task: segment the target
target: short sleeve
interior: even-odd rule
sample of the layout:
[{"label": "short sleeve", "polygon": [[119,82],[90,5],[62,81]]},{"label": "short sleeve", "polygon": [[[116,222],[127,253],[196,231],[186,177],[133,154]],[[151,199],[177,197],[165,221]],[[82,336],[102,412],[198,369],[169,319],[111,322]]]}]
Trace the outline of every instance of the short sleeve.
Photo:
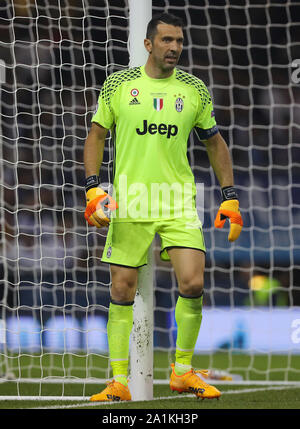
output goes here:
[{"label": "short sleeve", "polygon": [[109,86],[110,86],[108,78],[104,83],[99,95],[97,107],[95,112],[92,118],[92,122],[95,122],[107,129],[111,129],[114,124],[114,116],[113,111],[111,105],[111,101],[110,97],[111,93]]},{"label": "short sleeve", "polygon": [[218,133],[218,128],[216,123],[214,110],[211,97],[209,92],[206,86],[205,86],[203,82],[201,86],[198,90],[199,101],[199,105],[194,127],[195,127],[197,133],[200,140],[206,140],[214,135]]}]

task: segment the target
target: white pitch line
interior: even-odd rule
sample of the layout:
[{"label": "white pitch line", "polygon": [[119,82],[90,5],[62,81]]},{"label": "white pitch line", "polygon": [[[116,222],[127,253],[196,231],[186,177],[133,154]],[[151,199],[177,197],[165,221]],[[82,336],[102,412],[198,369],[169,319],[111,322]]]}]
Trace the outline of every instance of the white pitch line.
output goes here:
[{"label": "white pitch line", "polygon": [[[31,384],[93,384],[104,385],[107,381],[107,379],[97,379],[93,378],[85,379],[79,379],[63,377],[46,377],[42,379],[38,378],[22,378],[11,380],[0,378],[0,384],[6,382],[18,384],[26,383]],[[209,379],[205,379],[206,383],[217,385],[261,385],[265,386],[272,385],[296,385],[300,386],[300,381],[282,381],[244,380],[235,380],[229,381]],[[154,379],[154,385],[169,385],[169,379]]]},{"label": "white pitch line", "polygon": [[[288,389],[299,388],[296,386],[269,386],[271,387],[263,388],[239,389],[226,391],[222,393],[222,396],[230,394],[252,393],[261,391],[272,390],[283,390]],[[78,408],[95,407],[103,404],[109,404],[106,402],[92,402],[84,403],[80,403],[67,405],[63,405],[44,407],[36,407],[33,409],[67,409]],[[171,399],[173,400],[187,398],[195,398],[195,394],[187,394],[183,396],[179,395],[174,396],[176,395],[161,397],[154,398],[150,401],[170,400]],[[121,403],[117,401],[109,403],[113,405]],[[142,402],[140,401],[130,401],[133,402]],[[87,400],[84,397],[83,400]]]},{"label": "white pitch line", "polygon": [[226,391],[222,394],[231,394],[246,393],[250,393],[259,391],[276,390],[296,389],[299,389],[299,386],[273,386],[268,387],[264,387],[257,389],[258,388],[246,389],[232,390]]}]

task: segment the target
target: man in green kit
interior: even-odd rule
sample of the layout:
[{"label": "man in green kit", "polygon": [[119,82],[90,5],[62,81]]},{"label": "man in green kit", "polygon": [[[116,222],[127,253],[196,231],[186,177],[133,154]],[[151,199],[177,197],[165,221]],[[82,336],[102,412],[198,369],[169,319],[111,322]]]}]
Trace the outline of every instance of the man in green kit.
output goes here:
[{"label": "man in green kit", "polygon": [[[202,319],[203,284],[205,261],[205,246],[201,225],[195,204],[196,189],[194,177],[187,159],[187,143],[190,132],[195,127],[200,140],[205,144],[210,162],[219,182],[223,201],[216,217],[215,226],[220,229],[228,218],[230,223],[229,241],[237,240],[242,228],[242,220],[239,210],[239,202],[234,186],[232,164],[228,148],[217,127],[210,95],[204,83],[196,77],[176,68],[183,48],[182,20],[172,15],[162,14],[149,21],[144,43],[149,56],[145,65],[114,73],[106,79],[100,93],[98,107],[92,119],[92,126],[84,147],[87,207],[85,217],[89,224],[98,227],[109,226],[102,262],[110,263],[112,281],[107,331],[113,379],[102,392],[91,397],[91,401],[131,400],[131,395],[127,384],[129,351],[129,339],[133,323],[133,305],[137,288],[138,268],[147,263],[147,252],[156,233],[161,237],[161,259],[171,261],[178,283],[179,295],[174,312],[178,329],[176,345],[176,358],[171,370],[170,389],[180,392],[191,392],[201,398],[218,398],[221,394],[216,388],[204,382],[192,367],[192,358]],[[99,187],[99,172],[102,161],[105,139],[110,129],[115,141],[114,174],[114,200]],[[111,220],[106,212],[107,207],[111,209]]]}]

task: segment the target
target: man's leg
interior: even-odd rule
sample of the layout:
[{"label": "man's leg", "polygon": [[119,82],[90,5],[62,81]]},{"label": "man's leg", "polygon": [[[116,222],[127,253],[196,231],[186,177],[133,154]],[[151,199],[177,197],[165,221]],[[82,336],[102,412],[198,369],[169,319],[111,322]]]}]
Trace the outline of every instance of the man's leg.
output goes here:
[{"label": "man's leg", "polygon": [[192,367],[192,358],[199,332],[202,318],[203,284],[205,256],[203,251],[190,248],[174,248],[169,249],[168,251],[177,279],[179,287],[179,296],[175,310],[175,316],[177,324],[176,361],[174,367],[172,364],[172,372],[170,380],[170,387],[173,391],[194,393],[199,398],[218,398],[221,394],[215,387],[205,383],[203,379],[198,376],[196,371]]},{"label": "man's leg", "polygon": [[191,370],[192,364],[192,359],[202,320],[203,283],[205,262],[205,253],[199,250],[187,248],[170,248],[168,251],[177,279],[179,290],[179,295],[175,310],[175,317],[178,329],[176,347],[176,351],[175,374],[181,375]]},{"label": "man's leg", "polygon": [[129,353],[129,339],[133,324],[133,305],[137,287],[138,272],[138,268],[131,268],[115,265],[110,266],[112,281],[111,294],[111,301],[109,307],[109,315],[107,329],[110,358],[114,379],[119,382],[127,386],[128,365]]},{"label": "man's leg", "polygon": [[127,383],[129,352],[129,341],[133,323],[133,304],[136,294],[138,279],[138,269],[147,263],[147,255],[148,249],[155,235],[155,227],[153,223],[137,222],[112,222],[109,227],[104,250],[100,261],[110,264],[111,277],[112,283],[110,294],[109,314],[107,328],[110,359],[113,372],[114,379],[100,394],[92,395],[91,401],[129,400],[131,398]]},{"label": "man's leg", "polygon": [[92,401],[123,401],[131,400],[131,396],[127,384],[128,369],[129,349],[129,339],[133,324],[133,304],[136,292],[138,273],[138,268],[129,268],[117,265],[110,265],[112,281],[111,294],[111,301],[109,307],[109,312],[107,330],[110,358],[113,375],[114,380],[104,390],[98,394],[93,395],[90,399]]}]

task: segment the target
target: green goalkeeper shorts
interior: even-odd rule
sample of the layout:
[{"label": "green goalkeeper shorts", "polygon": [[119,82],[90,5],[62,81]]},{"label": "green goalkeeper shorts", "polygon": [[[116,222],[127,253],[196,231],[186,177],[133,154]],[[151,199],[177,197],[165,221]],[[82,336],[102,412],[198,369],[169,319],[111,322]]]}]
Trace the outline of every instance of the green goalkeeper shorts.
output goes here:
[{"label": "green goalkeeper shorts", "polygon": [[173,247],[182,247],[198,249],[204,252],[206,251],[202,228],[200,221],[196,220],[192,223],[187,224],[187,220],[183,218],[175,218],[166,220],[151,222],[112,222],[109,227],[106,242],[101,260],[107,263],[131,267],[139,267],[147,264],[147,260],[148,250],[154,238],[156,233],[160,236],[161,242],[161,250],[160,255],[162,260],[166,261],[170,260],[167,249]]}]

